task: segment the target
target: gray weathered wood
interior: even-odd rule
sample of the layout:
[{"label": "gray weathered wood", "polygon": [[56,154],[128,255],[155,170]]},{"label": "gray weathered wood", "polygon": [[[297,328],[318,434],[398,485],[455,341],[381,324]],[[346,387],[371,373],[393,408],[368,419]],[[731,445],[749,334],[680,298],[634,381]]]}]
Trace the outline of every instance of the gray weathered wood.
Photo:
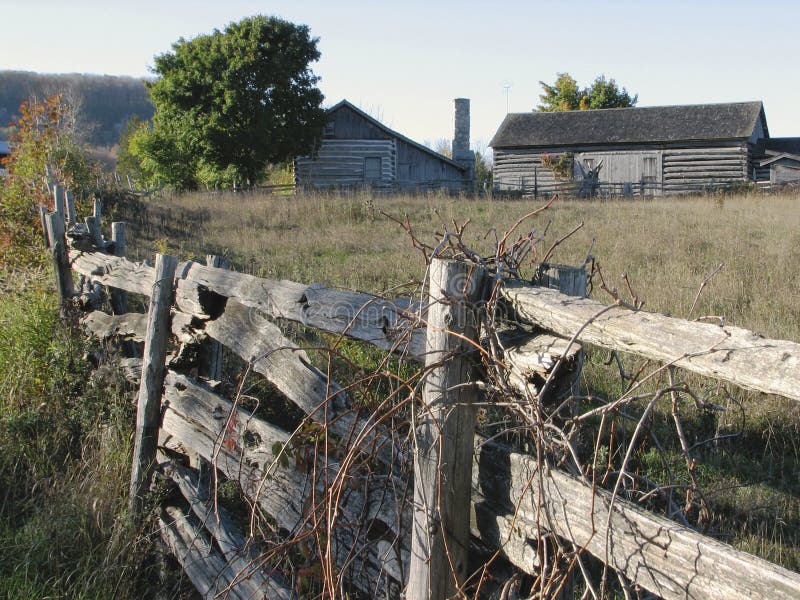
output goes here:
[{"label": "gray weathered wood", "polygon": [[192,583],[204,600],[213,600],[221,595],[238,600],[243,600],[249,597],[232,589],[228,591],[235,574],[221,554],[214,549],[201,528],[194,524],[182,510],[168,505],[164,510],[164,514],[159,517],[159,527],[162,539],[181,565]]},{"label": "gray weathered wood", "polygon": [[54,208],[55,212],[59,217],[60,221],[65,224],[66,220],[66,211],[65,204],[66,200],[65,195],[65,187],[61,184],[56,184],[53,186]]},{"label": "gray weathered wood", "polygon": [[89,237],[94,247],[101,251],[104,249],[104,242],[99,222],[94,216],[88,216],[84,219],[89,236]]},{"label": "gray weathered wood", "polygon": [[134,263],[122,258],[112,256],[99,252],[82,252],[72,249],[69,254],[73,270],[80,274],[91,278],[106,286],[118,288],[129,292],[141,294],[149,297],[155,276],[155,271],[153,267],[138,263]]},{"label": "gray weathered wood", "polygon": [[139,342],[145,341],[148,319],[148,315],[143,313],[128,313],[121,315],[109,315],[101,311],[93,311],[82,318],[81,323],[89,333],[100,339],[105,339],[117,336]]},{"label": "gray weathered wood", "polygon": [[77,215],[76,211],[74,195],[71,191],[67,190],[65,193],[67,227],[71,226],[75,224],[77,219]]},{"label": "gray weathered wood", "polygon": [[316,284],[309,285],[287,281],[275,281],[222,269],[216,269],[192,262],[181,264],[176,299],[181,310],[203,314],[203,308],[197,296],[198,286],[223,296],[236,299],[245,306],[258,308],[270,317],[298,322],[330,332],[369,342],[384,349],[416,356],[424,360],[424,332],[420,332],[416,315],[406,310],[407,302],[397,303],[367,294],[330,289]]},{"label": "gray weathered wood", "polygon": [[354,413],[348,397],[337,383],[328,379],[327,375],[312,366],[306,353],[283,335],[279,327],[266,318],[260,311],[245,306],[230,298],[221,317],[207,322],[205,332],[214,339],[219,341],[252,366],[253,370],[269,379],[278,389],[316,422],[329,428],[331,432],[348,444],[352,444],[371,454],[375,453],[386,465],[393,465],[397,458],[389,437],[384,434],[371,416],[361,417]]},{"label": "gray weathered wood", "polygon": [[738,597],[763,600],[788,600],[796,597],[800,586],[800,575],[746,553],[640,508],[620,498],[612,502],[610,493],[555,469],[540,469],[535,458],[511,452],[505,447],[492,443],[482,444],[476,439],[477,464],[473,472],[475,491],[482,496],[481,507],[495,519],[485,518],[477,525],[483,539],[499,541],[507,549],[506,556],[515,564],[527,572],[535,572],[535,548],[540,529],[550,531],[586,550],[625,575],[630,582],[666,599],[724,600]]},{"label": "gray weathered wood", "polygon": [[[293,532],[310,524],[310,510],[315,502],[323,501],[331,485],[346,485],[347,491],[337,496],[337,518],[342,523],[361,523],[361,529],[329,524],[335,559],[341,571],[352,578],[352,584],[366,592],[396,596],[405,577],[402,566],[407,563],[407,548],[396,532],[407,531],[408,518],[398,511],[391,495],[404,489],[400,481],[386,482],[385,478],[377,478],[371,486],[370,479],[359,481],[358,485],[348,487],[338,464],[330,458],[326,464],[309,448],[291,447],[289,434],[241,409],[183,376],[170,371],[167,376],[162,444],[183,452],[194,451],[210,462],[227,477],[240,483],[245,494],[260,505],[279,527]],[[370,540],[366,533],[371,530],[384,532],[380,541]],[[285,453],[282,460],[276,452]]]},{"label": "gray weathered wood", "polygon": [[407,598],[439,600],[451,597],[466,580],[468,565],[470,489],[476,410],[473,404],[478,397],[472,373],[474,366],[469,354],[474,354],[479,337],[479,321],[474,305],[483,299],[485,278],[483,270],[467,263],[434,259],[430,264],[426,370],[422,402],[413,421],[416,447],[414,461],[414,519],[412,531],[412,555],[409,581],[406,591]]},{"label": "gray weathered wood", "polygon": [[93,201],[93,215],[99,225],[102,221],[102,200],[96,196]]},{"label": "gray weathered wood", "polygon": [[182,494],[188,501],[191,509],[199,521],[214,539],[222,552],[233,574],[232,587],[249,598],[272,598],[287,600],[296,598],[296,594],[281,581],[266,572],[267,567],[260,558],[255,541],[242,535],[229,512],[212,498],[198,493],[200,482],[195,472],[172,461],[165,462],[160,458],[160,467],[178,486]]},{"label": "gray weathered wood", "polygon": [[[224,346],[219,342],[213,339],[209,339],[203,345],[200,357],[200,367],[203,376],[210,380],[218,381],[222,381],[223,357],[223,350]],[[208,267],[226,269],[228,266],[223,257],[215,255],[206,255],[206,262]]]},{"label": "gray weathered wood", "polygon": [[46,216],[47,230],[47,234],[50,241],[50,251],[53,263],[57,287],[61,304],[63,310],[67,301],[71,298],[74,292],[74,286],[70,267],[67,254],[65,231],[65,224],[62,214],[60,217],[58,213],[51,213]]},{"label": "gray weathered wood", "polygon": [[[113,222],[111,226],[111,233],[114,250],[114,256],[124,258],[127,250],[126,241],[126,222]],[[111,308],[113,313],[119,315],[124,314],[127,310],[127,292],[120,289],[112,288],[110,295]]]},{"label": "gray weathered wood", "polygon": [[156,255],[155,280],[152,285],[142,367],[142,376],[138,396],[136,426],[129,503],[131,517],[134,524],[138,524],[142,516],[144,497],[147,493],[155,458],[160,418],[161,398],[167,338],[170,330],[169,319],[173,296],[174,273],[177,262],[174,257],[166,255]]},{"label": "gray weathered wood", "polygon": [[658,314],[615,307],[597,316],[606,307],[597,301],[568,297],[553,290],[532,287],[507,281],[501,294],[511,302],[521,317],[543,328],[570,338],[583,327],[577,338],[581,341],[662,361],[702,375],[725,380],[746,388],[800,400],[800,344],[788,341],[766,339],[742,328],[687,321]]},{"label": "gray weathered wood", "polygon": [[48,234],[47,219],[47,214],[48,212],[46,206],[42,205],[39,205],[39,212],[41,225],[42,227],[44,244],[45,248],[50,248],[50,239]]}]

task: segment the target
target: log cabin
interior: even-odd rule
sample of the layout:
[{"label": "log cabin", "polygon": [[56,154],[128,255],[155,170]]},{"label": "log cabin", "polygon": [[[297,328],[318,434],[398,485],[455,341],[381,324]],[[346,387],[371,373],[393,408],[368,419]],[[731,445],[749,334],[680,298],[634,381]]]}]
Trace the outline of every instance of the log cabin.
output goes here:
[{"label": "log cabin", "polygon": [[349,189],[363,187],[387,191],[412,191],[440,189],[454,192],[471,189],[474,170],[474,155],[469,149],[469,99],[455,99],[455,135],[453,143],[453,160],[398,133],[346,100],[341,101],[327,111],[327,120],[321,141],[314,155],[295,159],[295,184],[299,188],[334,189]]},{"label": "log cabin", "polygon": [[799,138],[770,138],[763,105],[757,102],[624,108],[561,112],[534,112],[508,114],[490,143],[494,153],[493,177],[495,190],[529,194],[546,193],[558,189],[576,192],[585,191],[587,178],[595,176],[592,192],[628,195],[656,195],[696,191],[757,181],[770,181],[769,165],[763,165],[784,142],[790,145]]}]

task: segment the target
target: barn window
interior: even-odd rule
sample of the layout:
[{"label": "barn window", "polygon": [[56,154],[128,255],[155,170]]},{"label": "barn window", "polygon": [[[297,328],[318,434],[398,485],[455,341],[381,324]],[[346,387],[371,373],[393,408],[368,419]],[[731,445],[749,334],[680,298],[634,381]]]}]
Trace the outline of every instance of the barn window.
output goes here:
[{"label": "barn window", "polygon": [[327,122],[324,127],[323,136],[325,138],[333,138],[335,133],[335,122]]},{"label": "barn window", "polygon": [[364,175],[365,181],[375,181],[381,179],[381,157],[365,157],[365,166]]}]

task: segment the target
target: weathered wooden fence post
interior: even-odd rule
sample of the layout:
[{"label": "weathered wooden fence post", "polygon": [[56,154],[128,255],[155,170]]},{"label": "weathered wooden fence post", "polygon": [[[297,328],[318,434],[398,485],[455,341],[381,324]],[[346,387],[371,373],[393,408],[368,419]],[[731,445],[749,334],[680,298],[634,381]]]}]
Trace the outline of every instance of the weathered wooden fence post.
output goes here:
[{"label": "weathered wooden fence post", "polygon": [[63,213],[57,213],[46,214],[47,234],[49,241],[49,248],[53,261],[59,297],[63,311],[65,304],[72,296],[74,292],[73,280],[66,248],[65,225]]},{"label": "weathered wooden fence post", "polygon": [[65,221],[65,189],[63,185],[59,184],[54,184],[53,189],[54,207],[55,213],[59,216],[62,223]]},{"label": "weathered wooden fence post", "polygon": [[75,224],[77,219],[76,208],[75,204],[74,195],[71,191],[66,191],[65,200],[66,198],[66,203],[67,225],[71,226]]},{"label": "weathered wooden fence post", "polygon": [[[112,222],[111,229],[111,238],[114,245],[114,255],[123,258],[126,256],[126,222]],[[127,292],[119,289],[112,289],[110,296],[110,300],[112,312],[117,315],[125,314],[127,311]]]},{"label": "weathered wooden fence post", "polygon": [[406,597],[415,600],[441,600],[453,596],[466,577],[470,529],[471,475],[476,412],[477,389],[472,385],[473,358],[477,353],[479,329],[478,307],[484,296],[486,275],[482,268],[462,262],[434,259],[430,267],[426,352],[426,376],[423,393],[423,402],[414,419],[416,446],[414,469],[414,512],[410,569]]},{"label": "weathered wooden fence post", "polygon": [[177,262],[176,258],[168,255],[156,255],[155,278],[151,295],[149,308],[140,387],[138,395],[135,440],[129,502],[129,506],[132,523],[136,528],[141,522],[144,498],[148,490],[156,455],[159,428],[161,416],[160,412],[167,339],[170,331],[170,309],[173,301],[174,277]]}]

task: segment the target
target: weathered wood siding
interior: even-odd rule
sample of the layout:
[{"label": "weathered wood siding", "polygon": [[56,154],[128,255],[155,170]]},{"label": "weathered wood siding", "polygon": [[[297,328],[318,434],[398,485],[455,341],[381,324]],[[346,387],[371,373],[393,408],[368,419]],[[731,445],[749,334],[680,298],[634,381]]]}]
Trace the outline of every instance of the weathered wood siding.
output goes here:
[{"label": "weathered wood siding", "polygon": [[[417,144],[378,125],[346,104],[329,113],[323,139],[315,157],[298,157],[295,162],[295,177],[297,185],[325,188],[367,185],[377,188],[410,189],[443,188],[462,189],[464,185],[464,172],[453,164],[423,149]],[[374,177],[375,165],[366,163],[380,157],[380,177]]]},{"label": "weathered wood siding", "polygon": [[[392,186],[396,178],[396,146],[394,140],[366,139],[328,139],[323,141],[316,157],[300,157],[295,160],[295,176],[298,184],[324,188],[339,187],[347,187],[359,185],[371,185],[377,187]],[[376,179],[367,176],[367,159],[380,159],[380,177]]]},{"label": "weathered wood siding", "polygon": [[[630,184],[635,188],[646,178],[650,178],[649,189],[655,192],[696,189],[700,186],[749,180],[752,170],[749,146],[746,142],[720,142],[719,145],[662,145],[652,144],[632,146],[574,147],[500,149],[494,150],[494,185],[496,190],[509,191],[522,189],[531,193],[535,184],[540,190],[547,190],[560,181],[542,163],[542,158],[546,153],[555,159],[567,152],[573,155],[573,178],[579,181],[588,169],[587,161],[593,161],[593,167],[603,161],[599,176],[599,183]],[[655,161],[655,173],[644,164],[647,159]]]},{"label": "weathered wood siding", "polygon": [[501,191],[508,191],[531,190],[535,187],[551,188],[563,180],[557,178],[552,171],[543,165],[542,158],[546,153],[556,158],[567,149],[558,149],[545,152],[537,149],[506,149],[494,151],[493,180],[495,189]]},{"label": "weathered wood siding", "polygon": [[715,184],[749,180],[750,164],[749,150],[746,143],[739,143],[699,148],[673,148],[664,151],[663,169],[664,173],[664,188],[668,191],[688,186],[693,186],[705,184],[711,185]]},{"label": "weathered wood siding", "polygon": [[455,189],[461,189],[464,181],[464,172],[453,165],[435,157],[421,150],[417,147],[402,140],[397,140],[397,180],[400,188],[438,188],[445,187]]},{"label": "weathered wood siding", "polygon": [[770,183],[774,185],[779,185],[789,183],[797,183],[800,179],[800,162],[789,158],[782,158],[770,164],[769,169],[770,174],[769,179]]}]

